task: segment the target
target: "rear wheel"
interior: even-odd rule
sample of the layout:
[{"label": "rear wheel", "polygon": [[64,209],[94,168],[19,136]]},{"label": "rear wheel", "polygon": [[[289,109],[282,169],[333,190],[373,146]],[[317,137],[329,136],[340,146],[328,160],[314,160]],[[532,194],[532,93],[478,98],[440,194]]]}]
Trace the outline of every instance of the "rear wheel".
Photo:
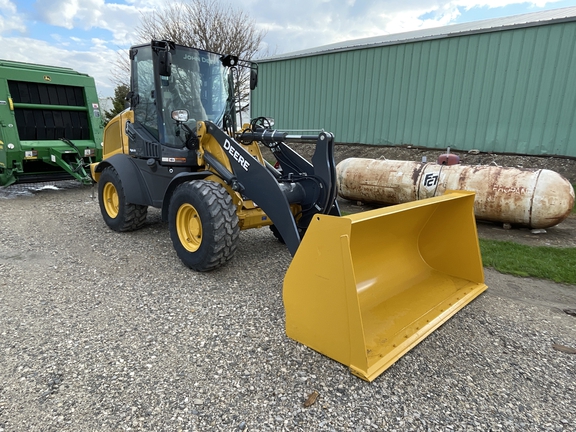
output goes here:
[{"label": "rear wheel", "polygon": [[285,242],[280,233],[278,229],[275,225],[270,225],[269,227],[274,236],[280,243],[285,244]]},{"label": "rear wheel", "polygon": [[103,170],[98,183],[98,189],[99,203],[102,215],[105,222],[112,230],[120,232],[127,231],[136,230],[140,228],[144,225],[147,214],[147,206],[132,204],[127,202],[119,175],[113,167],[109,166]]},{"label": "rear wheel", "polygon": [[169,228],[172,241],[178,256],[185,265],[197,271],[209,271],[221,266],[230,260],[235,252],[240,231],[235,207],[230,196],[222,186],[214,182],[203,180],[189,181],[177,187],[170,201],[169,210]]}]

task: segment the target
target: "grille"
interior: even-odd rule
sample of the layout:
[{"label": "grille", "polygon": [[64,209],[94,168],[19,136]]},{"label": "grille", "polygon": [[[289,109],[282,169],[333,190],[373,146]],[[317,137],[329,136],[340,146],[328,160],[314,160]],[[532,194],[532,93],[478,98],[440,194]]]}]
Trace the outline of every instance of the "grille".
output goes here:
[{"label": "grille", "polygon": [[14,81],[8,81],[9,90],[12,98],[15,103],[25,103],[45,105],[85,106],[84,92],[82,87],[59,85],[39,83]]}]

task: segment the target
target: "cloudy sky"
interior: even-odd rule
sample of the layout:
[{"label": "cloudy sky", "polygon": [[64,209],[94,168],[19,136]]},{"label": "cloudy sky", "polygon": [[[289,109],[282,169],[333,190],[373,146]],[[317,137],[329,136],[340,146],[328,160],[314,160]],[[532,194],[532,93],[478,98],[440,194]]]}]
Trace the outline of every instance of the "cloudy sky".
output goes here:
[{"label": "cloudy sky", "polygon": [[[231,4],[244,10],[252,16],[257,27],[268,31],[262,48],[270,53],[279,54],[348,40],[513,15],[576,5],[576,0],[528,0],[372,0],[219,0],[224,4]],[[135,42],[135,31],[142,15],[164,5],[167,0],[0,0],[0,59],[64,66],[92,75],[96,80],[99,95],[104,98],[113,94],[114,85],[110,80],[110,71],[118,52]]]}]

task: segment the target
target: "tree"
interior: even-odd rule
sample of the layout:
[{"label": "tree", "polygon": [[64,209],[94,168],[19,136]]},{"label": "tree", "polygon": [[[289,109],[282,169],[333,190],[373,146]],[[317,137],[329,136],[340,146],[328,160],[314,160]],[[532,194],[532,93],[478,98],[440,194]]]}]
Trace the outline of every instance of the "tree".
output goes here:
[{"label": "tree", "polygon": [[236,55],[244,59],[253,59],[258,52],[265,34],[264,30],[257,30],[253,19],[245,12],[227,5],[225,6],[217,0],[188,0],[184,2],[169,1],[162,9],[143,15],[141,25],[137,30],[138,35],[141,41],[150,41],[151,39],[170,40],[176,43],[218,53]]},{"label": "tree", "polygon": [[120,84],[114,89],[113,108],[109,111],[105,110],[104,115],[104,119],[105,123],[107,123],[118,114],[125,109],[126,97],[129,91],[128,85],[124,84]]},{"label": "tree", "polygon": [[111,71],[112,76],[111,81],[118,86],[123,86],[130,87],[130,68],[129,49],[124,49],[116,52],[116,59],[114,63],[114,66]]},{"label": "tree", "polygon": [[[246,12],[228,5],[224,5],[217,0],[183,0],[185,2],[169,1],[164,6],[149,13],[143,14],[140,26],[136,29],[138,37],[140,43],[148,43],[151,39],[162,40],[169,40],[179,44],[218,53],[235,55],[244,60],[251,60],[257,58],[266,31],[257,29],[254,21]],[[249,74],[247,70],[241,70],[237,82],[236,94],[240,94],[240,106],[242,111],[248,107],[249,97]],[[117,64],[113,74],[117,84],[125,84],[129,81],[123,77],[124,72],[130,69],[126,65],[129,59],[125,58],[123,64]]]}]

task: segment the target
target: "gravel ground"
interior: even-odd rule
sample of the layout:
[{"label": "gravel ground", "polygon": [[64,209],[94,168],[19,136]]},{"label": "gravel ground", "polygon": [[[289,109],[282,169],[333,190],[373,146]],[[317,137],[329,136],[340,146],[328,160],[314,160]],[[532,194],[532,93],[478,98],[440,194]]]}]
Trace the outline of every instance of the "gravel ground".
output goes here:
[{"label": "gravel ground", "polygon": [[[118,234],[106,228],[90,188],[68,184],[58,189],[0,196],[0,373],[0,432],[15,431],[223,430],[388,431],[537,430],[567,431],[576,429],[576,355],[569,351],[576,347],[576,319],[562,310],[576,308],[576,288],[532,279],[519,279],[486,270],[488,290],[370,384],[351,375],[347,368],[285,337],[281,292],[283,277],[290,262],[289,254],[267,229],[242,232],[238,252],[228,266],[208,274],[198,274],[184,267],[177,258],[158,210],[151,209],[146,226],[138,232]],[[320,393],[316,403],[306,409],[303,404],[313,391]]]}]

